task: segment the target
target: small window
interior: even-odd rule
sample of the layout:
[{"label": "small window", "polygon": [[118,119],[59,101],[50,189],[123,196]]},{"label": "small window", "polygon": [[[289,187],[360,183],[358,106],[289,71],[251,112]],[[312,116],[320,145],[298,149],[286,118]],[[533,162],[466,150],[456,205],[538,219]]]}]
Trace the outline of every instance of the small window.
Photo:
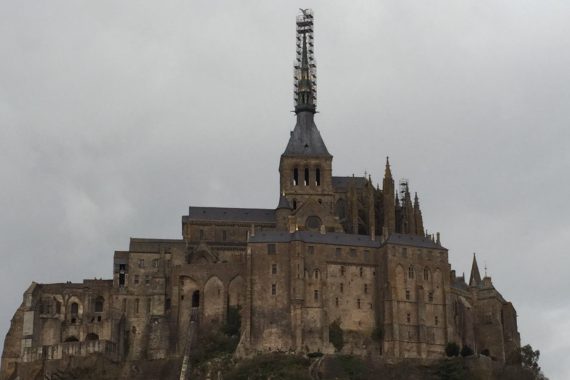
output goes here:
[{"label": "small window", "polygon": [[407,313],[406,317],[407,323],[411,323],[411,314],[409,313]]},{"label": "small window", "polygon": [[292,205],[293,210],[296,210],[297,208],[297,201],[298,200],[294,199],[293,198]]},{"label": "small window", "polygon": [[368,250],[364,250],[364,257],[365,259],[369,259],[370,255],[370,251]]},{"label": "small window", "polygon": [[299,175],[298,168],[294,168],[293,173],[293,186],[297,186],[299,182]]},{"label": "small window", "polygon": [[271,267],[271,272],[273,275],[277,274],[277,264],[272,264]]},{"label": "small window", "polygon": [[339,286],[340,293],[343,293],[344,289],[344,284],[342,283],[340,283]]},{"label": "small window", "polygon": [[345,268],[344,266],[340,266],[340,275],[343,276],[345,275]]},{"label": "small window", "polygon": [[357,308],[360,309],[361,307],[361,300],[359,299],[357,299]]},{"label": "small window", "polygon": [[228,231],[224,230],[222,232],[222,240],[225,241],[227,240],[227,232]]},{"label": "small window", "polygon": [[429,302],[433,302],[433,292],[431,291],[429,292],[428,293],[428,300]]},{"label": "small window", "polygon": [[168,297],[165,301],[165,311],[168,310],[170,310],[171,306],[171,299],[169,298]]},{"label": "small window", "polygon": [[126,298],[122,300],[122,310],[125,314],[127,310],[127,300]]},{"label": "small window", "polygon": [[414,277],[414,269],[413,265],[410,265],[408,271],[408,277],[409,279],[413,279]]},{"label": "small window", "polygon": [[424,280],[427,281],[429,280],[429,270],[426,266],[426,268],[424,268]]},{"label": "small window", "polygon": [[305,186],[309,186],[309,170],[310,169],[306,168],[304,170],[304,184]]},{"label": "small window", "polygon": [[315,172],[315,180],[316,186],[320,186],[321,184],[321,175],[320,170],[318,167]]},{"label": "small window", "polygon": [[335,299],[335,306],[338,307],[339,307],[339,299],[337,296]]},{"label": "small window", "polygon": [[158,268],[159,266],[159,259],[154,259],[152,263],[152,264],[154,268]]},{"label": "small window", "polygon": [[139,275],[135,275],[134,278],[134,284],[137,285],[138,285],[140,281],[140,277]]},{"label": "small window", "polygon": [[138,266],[139,268],[143,268],[145,267],[145,263],[144,259],[139,259],[138,262]]},{"label": "small window", "polygon": [[407,257],[407,248],[402,248],[402,253],[403,257]]},{"label": "small window", "polygon": [[136,299],[135,300],[135,314],[138,314],[139,313],[140,301],[138,298]]},{"label": "small window", "polygon": [[276,284],[272,284],[271,289],[271,293],[274,297],[276,294]]},{"label": "small window", "polygon": [[146,313],[149,314],[151,313],[152,301],[152,300],[153,299],[149,298],[147,303],[146,306],[147,306],[146,309]]},{"label": "small window", "polygon": [[79,307],[78,303],[74,302],[71,305],[71,315],[73,316],[77,316],[79,312]]},{"label": "small window", "polygon": [[308,246],[308,254],[309,254],[313,255],[314,253],[314,246]]},{"label": "small window", "polygon": [[145,275],[145,284],[146,286],[150,285],[150,277],[149,275]]},{"label": "small window", "polygon": [[199,231],[199,239],[202,240],[204,239],[204,231],[205,230],[201,229]]},{"label": "small window", "polygon": [[126,279],[125,274],[124,272],[120,272],[119,275],[119,287],[124,287],[125,285],[126,280],[124,279]]},{"label": "small window", "polygon": [[434,323],[437,327],[439,323],[438,316],[435,316]]},{"label": "small window", "polygon": [[350,256],[352,257],[356,257],[357,255],[356,249],[352,248],[351,250],[350,248]]},{"label": "small window", "polygon": [[317,268],[315,271],[314,269],[314,277],[315,279],[319,279],[320,272]]},{"label": "small window", "polygon": [[267,250],[268,254],[276,254],[276,245],[274,244],[268,244],[267,246]]},{"label": "small window", "polygon": [[364,284],[364,293],[367,294],[368,294],[368,285],[366,284]]},{"label": "small window", "polygon": [[96,298],[94,306],[94,311],[98,313],[99,313],[103,312],[104,302],[104,301],[103,297],[100,297],[100,296]]},{"label": "small window", "polygon": [[319,300],[319,290],[316,290],[315,288],[314,293],[314,300],[317,301]]},{"label": "small window", "polygon": [[119,264],[119,271],[121,272],[125,272],[126,270],[126,264]]},{"label": "small window", "polygon": [[361,266],[359,269],[359,276],[362,277],[363,277],[363,269]]},{"label": "small window", "polygon": [[341,248],[336,248],[335,252],[335,256],[338,257],[340,257],[342,252]]},{"label": "small window", "polygon": [[410,290],[406,290],[405,297],[406,295],[406,300],[410,300],[411,297]]}]

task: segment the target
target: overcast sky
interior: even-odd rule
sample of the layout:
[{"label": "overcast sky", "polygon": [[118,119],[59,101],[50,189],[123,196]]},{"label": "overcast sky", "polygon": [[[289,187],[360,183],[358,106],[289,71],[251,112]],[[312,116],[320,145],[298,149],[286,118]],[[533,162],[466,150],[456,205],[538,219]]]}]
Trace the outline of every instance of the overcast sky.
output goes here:
[{"label": "overcast sky", "polygon": [[128,249],[129,237],[180,238],[181,218],[189,205],[275,208],[278,200],[278,163],[294,124],[292,93],[292,65],[295,55],[295,18],[299,7],[313,7],[319,92],[317,124],[333,158],[334,175],[370,174],[381,184],[385,155],[390,155],[395,178],[409,178],[412,190],[419,193],[426,227],[433,232],[440,231],[454,269],[468,274],[473,252],[477,252],[481,268],[486,264],[496,286],[516,306],[522,342],[542,350],[541,366],[551,379],[570,379],[568,355],[570,348],[570,206],[568,199],[570,192],[570,4],[567,0],[297,1],[0,1],[0,228],[1,274],[0,343],[30,282],[64,282],[96,277],[112,278],[112,251]]}]

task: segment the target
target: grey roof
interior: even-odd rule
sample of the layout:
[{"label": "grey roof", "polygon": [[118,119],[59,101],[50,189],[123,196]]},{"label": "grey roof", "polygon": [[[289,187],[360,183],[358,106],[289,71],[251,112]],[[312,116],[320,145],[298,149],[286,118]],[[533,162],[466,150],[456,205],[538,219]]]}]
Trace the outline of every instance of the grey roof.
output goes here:
[{"label": "grey roof", "polygon": [[285,196],[284,194],[281,194],[277,208],[278,209],[288,209],[290,210],[292,208],[289,201],[288,200]]},{"label": "grey roof", "polygon": [[271,209],[236,208],[204,207],[191,207],[189,209],[189,215],[183,218],[188,221],[228,222],[259,223],[275,223],[275,210]]},{"label": "grey roof", "polygon": [[363,188],[366,184],[368,180],[364,177],[360,177],[348,176],[344,177],[332,176],[332,183],[334,190],[347,190],[350,184],[354,184],[358,188]]},{"label": "grey roof", "polygon": [[297,122],[294,129],[291,133],[288,144],[283,155],[296,156],[319,156],[332,157],[328,151],[318,129],[314,122],[314,116],[313,112],[299,112],[297,115]]},{"label": "grey roof", "polygon": [[446,249],[442,246],[437,244],[430,239],[425,237],[414,235],[408,234],[404,234],[394,233],[389,236],[386,243],[390,244],[394,244],[412,246],[423,248]]},{"label": "grey roof", "polygon": [[378,241],[371,240],[369,236],[365,235],[338,233],[332,233],[330,232],[323,234],[317,232],[303,231],[297,231],[293,233],[290,233],[286,231],[264,231],[260,232],[256,232],[255,236],[250,236],[249,241],[253,243],[282,243],[294,241],[301,241],[309,243],[339,245],[359,246],[363,247],[376,248],[380,247],[380,242]]}]

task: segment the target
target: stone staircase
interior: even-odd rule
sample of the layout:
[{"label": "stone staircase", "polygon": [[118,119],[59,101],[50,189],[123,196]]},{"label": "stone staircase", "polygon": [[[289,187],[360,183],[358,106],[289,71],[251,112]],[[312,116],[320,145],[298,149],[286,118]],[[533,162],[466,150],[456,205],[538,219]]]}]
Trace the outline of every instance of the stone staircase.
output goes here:
[{"label": "stone staircase", "polygon": [[180,374],[179,380],[188,380],[188,375],[190,371],[190,357],[193,343],[195,339],[197,332],[199,320],[199,308],[192,308],[190,319],[190,321],[187,332],[183,359]]}]

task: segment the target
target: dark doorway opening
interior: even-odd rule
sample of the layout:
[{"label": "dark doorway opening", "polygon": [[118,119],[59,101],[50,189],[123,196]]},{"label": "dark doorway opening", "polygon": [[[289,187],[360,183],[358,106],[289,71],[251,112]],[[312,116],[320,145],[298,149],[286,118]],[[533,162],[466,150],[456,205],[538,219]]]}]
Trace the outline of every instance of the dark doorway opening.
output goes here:
[{"label": "dark doorway opening", "polygon": [[195,308],[199,307],[200,303],[200,294],[198,290],[197,290],[193,292],[192,297],[192,307]]}]

